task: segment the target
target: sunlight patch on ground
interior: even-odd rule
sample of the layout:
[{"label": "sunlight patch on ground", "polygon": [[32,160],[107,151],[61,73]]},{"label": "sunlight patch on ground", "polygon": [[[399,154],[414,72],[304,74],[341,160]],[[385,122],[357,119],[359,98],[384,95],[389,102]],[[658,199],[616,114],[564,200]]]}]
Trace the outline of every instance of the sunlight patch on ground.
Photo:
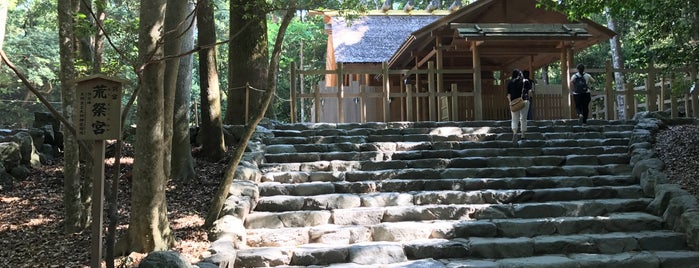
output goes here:
[{"label": "sunlight patch on ground", "polygon": [[171,225],[175,228],[196,227],[202,226],[205,220],[201,216],[197,215],[186,215],[173,220]]},{"label": "sunlight patch on ground", "polygon": [[0,202],[7,203],[9,203],[16,202],[20,200],[20,198],[16,197],[0,197]]},{"label": "sunlight patch on ground", "polygon": [[46,218],[42,215],[40,215],[36,218],[31,219],[24,224],[22,225],[25,226],[33,226],[48,225],[48,224],[53,222],[53,219],[47,218]]}]

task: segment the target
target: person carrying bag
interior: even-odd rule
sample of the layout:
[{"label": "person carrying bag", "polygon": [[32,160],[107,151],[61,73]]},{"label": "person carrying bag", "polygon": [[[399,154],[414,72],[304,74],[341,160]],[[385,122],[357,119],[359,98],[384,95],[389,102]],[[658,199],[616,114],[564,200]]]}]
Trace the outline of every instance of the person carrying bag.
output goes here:
[{"label": "person carrying bag", "polygon": [[511,117],[511,125],[513,133],[512,141],[516,143],[518,139],[517,134],[518,130],[521,130],[521,135],[520,139],[525,139],[525,135],[527,127],[527,115],[529,108],[529,103],[522,98],[524,94],[524,86],[523,77],[521,71],[517,69],[512,71],[512,76],[507,86],[507,99],[510,105]]},{"label": "person carrying bag", "polygon": [[590,86],[595,80],[591,75],[585,72],[585,66],[582,64],[577,64],[577,72],[573,74],[570,80],[571,82],[570,86],[574,100],[575,110],[579,119],[579,124],[586,124],[589,114],[589,106],[591,99]]}]

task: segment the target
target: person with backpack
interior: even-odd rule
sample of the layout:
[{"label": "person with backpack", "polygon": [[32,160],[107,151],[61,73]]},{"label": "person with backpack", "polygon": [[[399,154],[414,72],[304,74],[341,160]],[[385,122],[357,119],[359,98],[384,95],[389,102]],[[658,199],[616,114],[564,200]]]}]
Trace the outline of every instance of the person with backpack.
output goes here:
[{"label": "person with backpack", "polygon": [[571,88],[573,96],[575,107],[576,112],[578,117],[581,124],[586,124],[588,119],[589,111],[589,105],[591,100],[590,87],[591,83],[595,83],[595,79],[589,74],[585,72],[585,68],[584,64],[577,64],[577,72],[571,78]]},{"label": "person with backpack", "polygon": [[[511,107],[511,126],[513,133],[512,141],[517,143],[517,135],[518,129],[521,130],[521,135],[520,139],[525,139],[525,133],[527,129],[527,113],[529,109],[529,101],[523,100],[523,104],[520,109],[513,111]],[[523,97],[524,89],[524,85],[522,73],[519,69],[514,69],[511,77],[507,85],[507,96],[506,96],[508,103],[511,103],[513,100],[518,99]]]}]

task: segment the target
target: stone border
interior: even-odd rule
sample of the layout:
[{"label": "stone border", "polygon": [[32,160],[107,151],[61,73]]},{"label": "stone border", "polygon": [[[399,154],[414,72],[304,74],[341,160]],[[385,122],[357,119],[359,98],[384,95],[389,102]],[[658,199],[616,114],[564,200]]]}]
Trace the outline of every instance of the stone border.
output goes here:
[{"label": "stone border", "polygon": [[687,243],[693,250],[699,250],[699,203],[693,195],[676,184],[670,183],[664,171],[665,163],[660,159],[653,147],[655,136],[659,131],[671,125],[692,124],[699,124],[699,120],[692,118],[685,118],[673,119],[665,112],[639,113],[634,118],[637,122],[629,143],[632,171],[632,175],[639,180],[644,193],[649,197],[654,197],[648,208],[649,212],[663,218],[668,228],[678,232],[686,233]]}]

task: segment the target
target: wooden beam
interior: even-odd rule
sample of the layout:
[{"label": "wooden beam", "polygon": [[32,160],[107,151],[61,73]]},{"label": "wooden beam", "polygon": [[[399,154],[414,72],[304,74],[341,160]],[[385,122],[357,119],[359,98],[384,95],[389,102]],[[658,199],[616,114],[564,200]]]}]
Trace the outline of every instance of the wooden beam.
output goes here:
[{"label": "wooden beam", "polygon": [[416,70],[422,66],[434,56],[437,52],[437,50],[433,49],[428,53],[423,57],[423,58],[418,61],[415,67]]}]

